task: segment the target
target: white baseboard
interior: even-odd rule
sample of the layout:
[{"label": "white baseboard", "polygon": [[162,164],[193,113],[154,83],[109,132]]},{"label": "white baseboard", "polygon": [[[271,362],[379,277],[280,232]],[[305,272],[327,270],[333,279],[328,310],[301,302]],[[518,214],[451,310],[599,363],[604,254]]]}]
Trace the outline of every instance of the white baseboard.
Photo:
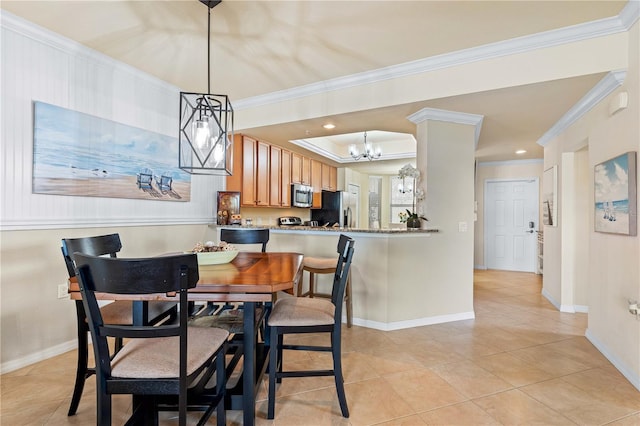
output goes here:
[{"label": "white baseboard", "polygon": [[353,324],[356,325],[383,331],[390,331],[409,328],[450,322],[463,320],[474,319],[475,315],[473,311],[467,312],[455,314],[429,317],[411,320],[393,322],[389,323],[353,318]]},{"label": "white baseboard", "polygon": [[588,306],[584,305],[567,305],[558,303],[550,294],[550,293],[543,289],[541,294],[561,312],[570,313],[588,313]]},{"label": "white baseboard", "polygon": [[588,328],[584,335],[615,367],[634,387],[640,391],[640,376],[635,372],[630,369],[617,357],[609,351],[607,347],[592,334]]},{"label": "white baseboard", "polygon": [[484,265],[476,265],[475,264],[474,269],[479,270],[487,270],[488,268]]},{"label": "white baseboard", "polygon": [[550,293],[543,288],[542,290],[542,294],[551,304],[557,308],[555,309],[561,310],[561,306],[550,294]]},{"label": "white baseboard", "polygon": [[574,305],[574,308],[575,312],[580,313],[588,313],[589,311],[589,307],[585,305]]},{"label": "white baseboard", "polygon": [[30,354],[21,358],[0,364],[0,374],[5,374],[47,359],[67,352],[76,349],[78,343],[76,339],[51,347],[41,351]]}]

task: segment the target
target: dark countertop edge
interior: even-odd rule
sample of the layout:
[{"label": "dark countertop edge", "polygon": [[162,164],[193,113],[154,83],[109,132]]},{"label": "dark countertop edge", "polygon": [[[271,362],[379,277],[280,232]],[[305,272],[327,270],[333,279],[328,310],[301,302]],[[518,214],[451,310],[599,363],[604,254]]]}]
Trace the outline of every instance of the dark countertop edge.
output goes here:
[{"label": "dark countertop edge", "polygon": [[437,229],[375,229],[351,228],[316,227],[304,226],[263,226],[253,225],[249,226],[243,225],[223,225],[211,224],[210,227],[221,228],[225,228],[264,229],[286,231],[303,231],[326,232],[339,232],[360,233],[383,234],[400,234],[404,235],[413,234],[421,234],[436,233],[440,231]]}]

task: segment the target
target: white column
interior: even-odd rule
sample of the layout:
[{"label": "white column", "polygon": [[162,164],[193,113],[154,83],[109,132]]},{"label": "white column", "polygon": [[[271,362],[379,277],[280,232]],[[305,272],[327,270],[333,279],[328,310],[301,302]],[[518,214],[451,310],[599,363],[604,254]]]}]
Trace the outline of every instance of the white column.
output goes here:
[{"label": "white column", "polygon": [[434,282],[429,285],[438,285],[452,297],[458,298],[464,302],[469,311],[473,310],[474,193],[475,148],[483,116],[449,112],[440,110],[424,109],[409,117],[417,126],[417,167],[423,177],[422,184],[427,196],[417,209],[419,213],[423,213],[429,220],[427,226],[439,229],[438,240],[437,262],[429,261],[437,269],[430,274]]}]

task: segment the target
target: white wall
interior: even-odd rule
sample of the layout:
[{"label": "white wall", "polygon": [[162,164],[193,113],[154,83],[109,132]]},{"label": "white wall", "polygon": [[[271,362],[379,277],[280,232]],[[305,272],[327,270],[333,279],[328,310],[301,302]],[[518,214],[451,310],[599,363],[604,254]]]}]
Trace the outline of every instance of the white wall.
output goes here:
[{"label": "white wall", "polygon": [[[640,237],[609,234],[593,232],[594,212],[592,204],[589,209],[589,246],[588,260],[584,263],[588,268],[588,305],[589,309],[587,338],[640,390],[640,322],[627,311],[627,298],[640,299]],[[597,164],[629,151],[640,152],[640,46],[640,29],[637,20],[628,34],[628,64],[626,78],[622,85],[548,144],[545,148],[545,167],[557,164],[562,167],[562,153],[576,151],[576,147],[588,141],[589,170],[587,184],[593,194],[593,168]],[[564,267],[562,256],[564,244],[560,236],[564,223],[561,219],[557,228],[545,228],[545,265],[543,287],[545,294],[559,301],[562,297],[561,267]],[[629,97],[628,107],[613,116],[609,115],[609,101],[621,91],[627,92]],[[559,182],[559,199],[562,199],[563,183]],[[561,218],[563,205],[560,205]]]},{"label": "white wall", "polygon": [[223,189],[223,178],[198,176],[192,179],[191,202],[173,202],[32,194],[33,124],[32,101],[37,100],[171,136],[177,136],[178,89],[53,34],[14,18],[3,12],[1,46],[2,87],[0,195],[1,238],[0,281],[1,364],[4,372],[70,349],[75,345],[75,322],[73,305],[69,301],[57,299],[57,286],[65,282],[67,274],[60,252],[60,238],[120,232],[124,246],[123,255],[148,255],[188,249],[207,235],[206,223],[212,221],[215,192]]}]

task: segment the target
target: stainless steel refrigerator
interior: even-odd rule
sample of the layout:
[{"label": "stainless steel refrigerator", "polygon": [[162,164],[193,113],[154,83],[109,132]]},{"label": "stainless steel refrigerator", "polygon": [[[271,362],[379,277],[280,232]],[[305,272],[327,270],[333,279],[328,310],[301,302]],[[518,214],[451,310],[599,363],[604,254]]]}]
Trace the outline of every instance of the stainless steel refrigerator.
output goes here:
[{"label": "stainless steel refrigerator", "polygon": [[311,221],[318,221],[318,226],[335,226],[351,228],[357,227],[356,210],[356,198],[347,192],[341,191],[328,191],[322,190],[322,209],[311,209]]}]

